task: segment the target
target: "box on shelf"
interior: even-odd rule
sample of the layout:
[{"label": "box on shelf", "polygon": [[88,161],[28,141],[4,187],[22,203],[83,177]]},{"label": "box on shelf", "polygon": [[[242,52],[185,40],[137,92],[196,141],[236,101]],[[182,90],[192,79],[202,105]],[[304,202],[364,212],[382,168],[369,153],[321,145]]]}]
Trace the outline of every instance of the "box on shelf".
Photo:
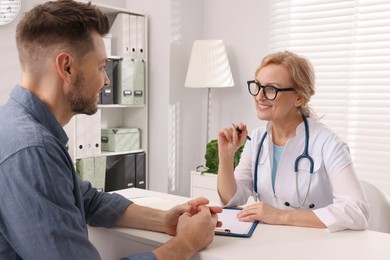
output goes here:
[{"label": "box on shelf", "polygon": [[102,151],[118,152],[123,151],[129,151],[136,150],[140,149],[140,130],[137,128],[109,128],[101,130],[101,147]]}]

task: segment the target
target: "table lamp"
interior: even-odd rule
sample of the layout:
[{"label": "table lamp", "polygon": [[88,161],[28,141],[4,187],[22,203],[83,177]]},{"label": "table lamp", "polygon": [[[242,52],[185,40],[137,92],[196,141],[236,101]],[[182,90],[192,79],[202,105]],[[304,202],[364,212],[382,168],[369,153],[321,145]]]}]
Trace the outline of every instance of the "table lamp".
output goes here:
[{"label": "table lamp", "polygon": [[211,88],[232,87],[234,86],[234,82],[231,71],[227,55],[225,46],[222,40],[196,40],[193,45],[185,82],[185,87],[194,88],[208,88],[207,105],[207,121],[206,144],[207,145],[209,137],[210,107],[211,109]]}]

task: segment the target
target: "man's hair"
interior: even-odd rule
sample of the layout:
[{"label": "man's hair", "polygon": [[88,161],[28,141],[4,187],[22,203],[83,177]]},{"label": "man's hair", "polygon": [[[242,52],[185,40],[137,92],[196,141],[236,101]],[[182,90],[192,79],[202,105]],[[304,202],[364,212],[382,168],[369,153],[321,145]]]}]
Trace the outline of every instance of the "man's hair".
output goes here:
[{"label": "man's hair", "polygon": [[43,58],[48,55],[54,55],[53,51],[57,50],[58,46],[69,51],[78,58],[81,59],[85,54],[94,49],[91,33],[96,32],[103,36],[109,32],[109,25],[107,16],[96,7],[90,3],[82,3],[71,0],[61,0],[57,1],[51,1],[35,6],[31,11],[27,12],[18,24],[16,30],[16,41],[19,54],[19,58],[23,68],[27,67],[31,70],[36,66],[40,66]]}]

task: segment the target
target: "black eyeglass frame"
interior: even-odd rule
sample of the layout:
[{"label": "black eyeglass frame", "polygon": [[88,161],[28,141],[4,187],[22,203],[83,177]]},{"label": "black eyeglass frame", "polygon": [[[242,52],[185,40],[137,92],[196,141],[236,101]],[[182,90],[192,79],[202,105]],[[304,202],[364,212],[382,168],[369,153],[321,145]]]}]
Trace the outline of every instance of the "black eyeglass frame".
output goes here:
[{"label": "black eyeglass frame", "polygon": [[[249,80],[251,81],[247,81],[248,89],[249,93],[253,96],[257,96],[259,93],[261,88],[262,90],[263,88],[263,93],[264,97],[268,100],[273,100],[277,98],[278,92],[284,92],[291,91],[295,91],[295,88],[279,88],[272,86],[264,86],[259,83],[258,82],[254,80]],[[266,94],[267,91],[265,90],[266,88],[273,89],[274,92],[275,90],[275,97],[272,99],[268,98]],[[251,84],[254,83],[258,86],[258,90],[256,94],[252,93],[250,89],[250,84]]]}]

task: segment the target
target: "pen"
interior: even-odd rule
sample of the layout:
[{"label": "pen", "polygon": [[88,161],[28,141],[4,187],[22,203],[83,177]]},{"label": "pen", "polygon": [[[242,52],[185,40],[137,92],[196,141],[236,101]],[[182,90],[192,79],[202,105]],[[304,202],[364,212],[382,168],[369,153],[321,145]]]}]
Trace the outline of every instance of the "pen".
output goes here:
[{"label": "pen", "polygon": [[[232,124],[233,128],[236,130],[239,135],[242,134],[242,130],[237,126],[234,124]],[[247,134],[246,138],[247,140],[251,140],[251,139]]]},{"label": "pen", "polygon": [[229,234],[231,232],[230,229],[215,229],[215,234]]}]

